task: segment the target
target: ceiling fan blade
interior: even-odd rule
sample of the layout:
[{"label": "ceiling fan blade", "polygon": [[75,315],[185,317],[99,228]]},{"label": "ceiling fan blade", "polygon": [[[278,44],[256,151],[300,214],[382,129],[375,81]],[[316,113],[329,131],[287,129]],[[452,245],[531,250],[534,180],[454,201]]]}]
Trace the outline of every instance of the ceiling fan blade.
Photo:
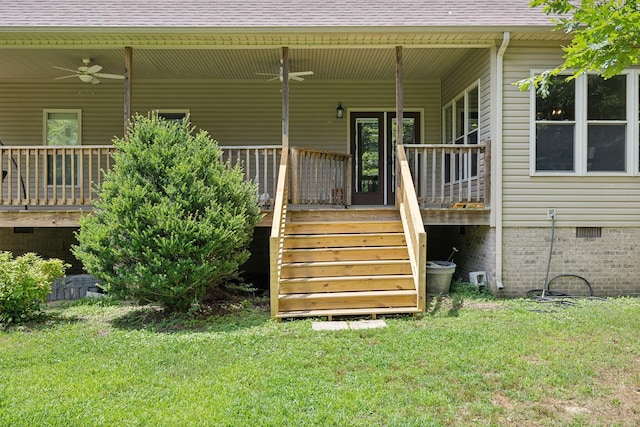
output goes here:
[{"label": "ceiling fan blade", "polygon": [[72,74],[74,75],[69,75],[57,77],[54,78],[56,79],[62,79],[73,78],[79,76],[76,74]]},{"label": "ceiling fan blade", "polygon": [[304,81],[304,78],[300,77],[299,76],[290,74],[289,77],[290,80],[300,81]]},{"label": "ceiling fan blade", "polygon": [[270,79],[267,80],[270,81],[281,80],[282,82],[282,78],[281,76],[278,76],[274,77]]},{"label": "ceiling fan blade", "polygon": [[90,80],[91,84],[95,85],[100,84],[100,80],[94,77],[93,77],[91,81]]},{"label": "ceiling fan blade", "polygon": [[76,70],[71,69],[55,66],[52,67],[54,68],[66,71],[76,73],[77,75],[78,71]]},{"label": "ceiling fan blade", "polygon": [[292,72],[288,74],[291,76],[307,76],[312,75],[315,73],[312,71],[304,71],[300,72]]},{"label": "ceiling fan blade", "polygon": [[279,76],[279,74],[273,73],[255,73],[255,75],[273,76]]},{"label": "ceiling fan blade", "polygon": [[94,73],[93,76],[102,78],[113,79],[118,79],[123,80],[125,76],[116,74],[100,73]]},{"label": "ceiling fan blade", "polygon": [[86,72],[90,74],[94,74],[97,73],[102,70],[103,67],[99,65],[96,64],[92,66],[87,68]]}]

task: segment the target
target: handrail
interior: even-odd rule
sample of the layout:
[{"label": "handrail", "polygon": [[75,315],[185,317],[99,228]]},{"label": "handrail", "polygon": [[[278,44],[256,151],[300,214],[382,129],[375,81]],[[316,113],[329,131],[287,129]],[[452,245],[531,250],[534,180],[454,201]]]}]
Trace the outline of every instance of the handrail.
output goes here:
[{"label": "handrail", "polygon": [[291,190],[290,195],[292,204],[305,204],[318,205],[325,204],[350,206],[351,202],[351,173],[352,159],[351,155],[298,147],[291,147]]},{"label": "handrail", "polygon": [[271,315],[274,319],[277,316],[279,308],[279,292],[280,272],[283,249],[285,220],[288,204],[288,165],[289,149],[283,149],[280,161],[273,213],[272,225],[269,243],[270,263],[270,289]]},{"label": "handrail", "polygon": [[421,213],[404,147],[402,144],[398,144],[396,152],[397,169],[397,175],[396,204],[399,209],[402,221],[405,238],[408,248],[415,287],[417,295],[417,306],[420,311],[424,311],[425,307],[426,291],[426,233],[423,222]]}]

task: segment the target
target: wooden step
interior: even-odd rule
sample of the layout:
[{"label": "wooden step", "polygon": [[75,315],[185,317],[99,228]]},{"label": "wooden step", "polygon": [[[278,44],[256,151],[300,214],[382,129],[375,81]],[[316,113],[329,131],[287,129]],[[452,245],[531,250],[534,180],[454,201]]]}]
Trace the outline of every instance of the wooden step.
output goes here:
[{"label": "wooden step", "polygon": [[331,293],[320,293],[288,294],[279,296],[279,312],[307,310],[348,309],[377,308],[416,307],[416,301],[417,295],[415,290],[394,290],[392,291],[341,292]]},{"label": "wooden step", "polygon": [[353,207],[349,209],[320,209],[299,208],[295,206],[289,205],[288,212],[288,222],[311,221],[330,221],[347,222],[370,221],[373,217],[376,220],[400,220],[399,211],[393,207]]},{"label": "wooden step", "polygon": [[286,224],[285,234],[289,235],[300,234],[330,234],[353,233],[369,234],[374,233],[399,233],[403,232],[402,222],[396,220],[394,221],[368,221],[348,222],[326,221],[304,222],[290,222]]},{"label": "wooden step", "polygon": [[403,233],[376,233],[374,234],[338,234],[316,235],[285,235],[284,242],[284,249],[303,248],[331,248],[329,247],[339,248],[361,246],[375,247],[386,246],[402,246],[406,245],[405,237]]},{"label": "wooden step", "polygon": [[300,262],[329,261],[345,261],[368,260],[390,260],[395,259],[404,260],[409,259],[408,250],[406,246],[384,246],[380,247],[361,247],[337,248],[290,249],[283,250],[283,263]]},{"label": "wooden step", "polygon": [[285,279],[281,280],[280,294],[307,293],[336,292],[372,291],[383,290],[411,290],[415,289],[415,283],[412,275],[382,275],[378,276],[364,276],[330,277],[304,278]]},{"label": "wooden step", "polygon": [[316,310],[301,310],[282,312],[278,313],[275,317],[279,319],[297,317],[326,317],[331,318],[334,316],[364,316],[369,315],[373,316],[377,315],[396,314],[408,314],[422,312],[415,307],[396,307],[394,308],[375,308],[353,309],[338,309]]},{"label": "wooden step", "polygon": [[412,274],[410,262],[406,260],[367,260],[363,261],[325,262],[299,263],[290,263],[282,264],[281,269],[281,279],[298,278],[328,277],[361,276],[366,275],[370,276],[381,275],[401,275]]},{"label": "wooden step", "polygon": [[398,209],[381,207],[370,209],[335,209],[297,210],[290,205],[284,230],[282,259],[279,272],[278,317],[369,315],[419,312],[417,294],[407,246]]}]

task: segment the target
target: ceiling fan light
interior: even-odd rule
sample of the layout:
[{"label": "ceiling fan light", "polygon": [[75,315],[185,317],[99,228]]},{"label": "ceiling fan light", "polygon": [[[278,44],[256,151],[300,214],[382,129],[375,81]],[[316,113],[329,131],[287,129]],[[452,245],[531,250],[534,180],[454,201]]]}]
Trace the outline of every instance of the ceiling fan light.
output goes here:
[{"label": "ceiling fan light", "polygon": [[87,83],[91,82],[93,80],[93,76],[89,75],[80,75],[78,76],[81,81]]}]

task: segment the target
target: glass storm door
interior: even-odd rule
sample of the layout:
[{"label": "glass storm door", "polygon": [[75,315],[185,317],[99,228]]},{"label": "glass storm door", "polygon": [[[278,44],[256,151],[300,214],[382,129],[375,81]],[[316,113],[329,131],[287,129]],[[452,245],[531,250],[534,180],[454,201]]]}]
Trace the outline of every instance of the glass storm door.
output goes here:
[{"label": "glass storm door", "polygon": [[[396,144],[396,128],[397,124],[395,112],[387,114],[387,140],[393,142],[388,146],[387,165],[388,171],[387,204],[391,205],[395,204],[395,190]],[[421,133],[420,126],[420,113],[414,112],[405,112],[403,114],[403,144],[407,145],[412,144],[420,144]]]},{"label": "glass storm door", "polygon": [[[395,205],[395,131],[396,123],[395,112],[355,112],[350,114],[350,147],[353,158],[353,185],[352,204],[357,205]],[[420,143],[420,113],[410,112],[403,112],[404,144]]]},{"label": "glass storm door", "polygon": [[351,113],[351,151],[353,158],[353,185],[352,204],[357,205],[384,205],[384,187],[385,183],[384,174],[384,117],[384,113]]}]

